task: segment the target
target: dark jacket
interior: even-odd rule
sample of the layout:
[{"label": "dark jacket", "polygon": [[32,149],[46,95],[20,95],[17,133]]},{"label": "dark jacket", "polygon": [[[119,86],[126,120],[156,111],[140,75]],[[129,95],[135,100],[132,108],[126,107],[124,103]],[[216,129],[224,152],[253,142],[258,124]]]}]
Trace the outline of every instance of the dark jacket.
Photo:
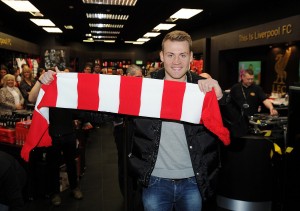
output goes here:
[{"label": "dark jacket", "polygon": [[26,183],[26,173],[24,169],[19,163],[16,159],[6,152],[0,151],[0,204],[3,204],[8,206],[10,211],[19,211],[23,210],[24,206],[24,201],[22,193],[23,189]]},{"label": "dark jacket", "polygon": [[[216,187],[217,176],[219,171],[220,165],[219,147],[220,143],[219,139],[202,125],[199,124],[183,123],[188,146],[195,175],[202,198],[205,200],[214,195]],[[148,186],[150,177],[156,162],[161,134],[162,120],[160,119],[138,117],[132,119],[129,123],[128,132],[129,138],[132,142],[131,151],[129,155],[129,166],[139,182],[144,186]],[[198,80],[203,78],[191,72],[187,72],[187,82],[192,83],[197,83]],[[153,75],[154,78],[163,79],[165,75],[164,70],[162,69]]]}]

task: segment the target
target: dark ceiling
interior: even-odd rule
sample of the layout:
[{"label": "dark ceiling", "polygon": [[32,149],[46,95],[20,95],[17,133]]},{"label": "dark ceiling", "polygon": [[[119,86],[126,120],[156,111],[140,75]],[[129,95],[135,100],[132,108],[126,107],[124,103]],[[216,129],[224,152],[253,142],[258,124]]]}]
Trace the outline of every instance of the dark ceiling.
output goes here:
[{"label": "dark ceiling", "polygon": [[[125,23],[124,27],[119,35],[115,44],[107,44],[114,48],[125,46],[124,40],[136,40],[142,37],[145,33],[150,31],[157,25],[164,22],[170,16],[181,8],[190,8],[203,9],[203,12],[188,20],[177,20],[175,29],[185,30],[191,34],[196,33],[200,36],[211,36],[215,35],[219,33],[226,32],[283,18],[298,14],[300,14],[300,0],[275,0],[271,1],[267,0],[181,0],[138,0],[135,7],[108,6],[92,4],[88,5],[82,3],[82,0],[29,0],[45,15],[43,16],[53,21],[59,28],[63,30],[63,34],[49,34],[40,27],[31,22],[29,19],[34,17],[28,13],[18,13],[0,1],[0,31],[25,40],[39,44],[43,40],[54,37],[57,42],[63,45],[72,42],[82,42],[86,33],[90,33],[91,29],[89,28],[86,13],[107,13],[128,14],[129,18],[126,22],[109,20],[105,23]],[[167,31],[163,31],[160,36],[153,38],[142,46],[148,49],[159,49],[162,38]],[[67,24],[74,25],[74,30],[66,30],[63,26]],[[100,46],[105,44],[99,43],[89,43],[85,45],[95,45]],[[73,9],[69,8],[73,5]]]}]

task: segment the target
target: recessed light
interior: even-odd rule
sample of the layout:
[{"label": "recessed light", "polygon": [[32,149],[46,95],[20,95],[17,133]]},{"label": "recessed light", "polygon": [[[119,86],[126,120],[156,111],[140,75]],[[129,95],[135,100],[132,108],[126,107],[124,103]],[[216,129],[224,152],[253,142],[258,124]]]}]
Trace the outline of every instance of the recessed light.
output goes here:
[{"label": "recessed light", "polygon": [[150,32],[146,33],[143,37],[155,37],[161,34],[162,33],[154,32]]},{"label": "recessed light", "polygon": [[192,9],[182,8],[171,16],[169,17],[172,19],[188,19],[198,14],[204,10],[200,9]]},{"label": "recessed light", "polygon": [[0,0],[4,3],[18,12],[40,12],[35,6],[28,1],[20,0]]},{"label": "recessed light", "polygon": [[176,26],[176,24],[160,24],[158,25],[153,29],[157,31],[162,30],[168,30]]},{"label": "recessed light", "polygon": [[50,33],[62,33],[62,29],[61,31],[58,27],[43,27],[44,30]]},{"label": "recessed light", "polygon": [[55,25],[51,20],[47,19],[39,19],[31,18],[30,20],[34,23],[39,26],[55,26]]}]

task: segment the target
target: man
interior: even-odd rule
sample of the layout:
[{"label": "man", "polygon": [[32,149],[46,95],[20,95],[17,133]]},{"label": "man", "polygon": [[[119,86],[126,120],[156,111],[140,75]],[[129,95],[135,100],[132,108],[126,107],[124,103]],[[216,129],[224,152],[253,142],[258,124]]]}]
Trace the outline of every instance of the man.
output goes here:
[{"label": "man", "polygon": [[[57,108],[49,108],[49,133],[51,137],[52,141],[52,146],[48,148],[47,153],[48,171],[47,184],[48,190],[51,195],[51,203],[56,206],[59,206],[61,203],[60,188],[60,173],[61,157],[62,151],[67,170],[68,178],[71,190],[71,194],[75,199],[79,200],[83,198],[83,195],[79,187],[78,181],[76,157],[77,155],[77,146],[74,120],[78,118],[72,110],[73,109]],[[28,100],[34,103],[37,99],[38,93],[42,85],[47,77],[53,78],[52,74],[53,72],[49,70],[49,71],[40,76],[37,83],[34,86],[29,94]]]},{"label": "man", "polygon": [[[123,119],[124,118],[120,115],[115,115],[115,118],[113,122],[114,128],[114,136],[117,149],[118,153],[118,175],[119,185],[121,192],[124,197],[125,193],[125,186],[124,181],[125,183],[125,177],[124,172],[125,174],[124,167],[124,156],[125,148],[124,131],[125,127]],[[127,68],[126,72],[126,76],[131,77],[142,77],[142,69],[138,66],[134,64],[132,64]]]},{"label": "man", "polygon": [[101,70],[100,64],[95,64],[93,69],[93,73],[97,74],[101,74],[102,73]]},{"label": "man", "polygon": [[[182,210],[189,211],[202,209],[202,200],[206,200],[214,194],[215,188],[216,178],[219,166],[219,140],[201,124],[197,125],[182,122],[138,117],[139,118],[133,118],[132,125],[128,127],[129,138],[132,143],[131,151],[129,155],[129,164],[132,171],[143,186],[142,198],[145,211],[167,210]],[[193,73],[189,69],[190,62],[193,60],[192,43],[190,35],[182,31],[174,31],[167,34],[162,42],[162,49],[160,53],[160,58],[164,65],[164,69],[160,69],[152,77],[163,80],[193,83],[198,83],[200,90],[205,93],[214,90],[218,99],[222,98],[222,91],[217,81],[211,78],[205,79]]]},{"label": "man", "polygon": [[[126,127],[127,131],[128,139],[131,145],[128,157],[128,161],[130,168],[140,184],[144,186],[142,195],[144,210],[173,210],[171,209],[189,211],[202,209],[202,202],[214,195],[216,187],[215,186],[220,165],[219,154],[219,139],[202,124],[194,124],[183,122],[142,117],[130,117]],[[157,71],[153,76],[155,79],[192,83],[198,84],[200,91],[205,92],[215,91],[217,99],[221,99],[223,95],[220,87],[217,81],[211,78],[205,79],[193,73],[189,69],[190,63],[193,59],[193,54],[191,50],[192,42],[190,35],[182,31],[174,31],[167,34],[163,40],[160,55],[161,61],[164,62],[164,68]],[[50,83],[54,76],[46,74],[42,81],[44,83]]]},{"label": "man", "polygon": [[259,112],[259,107],[262,103],[268,110],[269,108],[270,115],[277,115],[278,113],[276,109],[275,110],[271,101],[267,99],[267,97],[260,86],[254,84],[254,73],[252,69],[247,69],[242,73],[241,78],[241,82],[234,85],[231,89],[230,94],[233,100],[237,103],[240,108],[244,110],[244,114],[247,116],[252,116],[257,113]]},{"label": "man", "polygon": [[138,66],[134,64],[131,65],[127,68],[126,73],[127,76],[136,77],[143,77],[142,71],[141,67]]},{"label": "man", "polygon": [[88,63],[84,66],[83,70],[83,73],[92,73],[92,67],[90,63]]}]

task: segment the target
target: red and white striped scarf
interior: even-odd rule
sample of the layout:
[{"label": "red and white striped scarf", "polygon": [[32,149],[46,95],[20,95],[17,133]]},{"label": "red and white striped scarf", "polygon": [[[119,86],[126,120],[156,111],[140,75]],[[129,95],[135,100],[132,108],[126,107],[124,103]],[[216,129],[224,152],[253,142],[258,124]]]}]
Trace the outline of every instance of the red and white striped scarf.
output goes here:
[{"label": "red and white striped scarf", "polygon": [[197,84],[145,78],[98,74],[70,73],[58,73],[53,82],[49,85],[42,85],[41,89],[38,96],[35,109],[33,115],[32,123],[24,145],[21,152],[21,156],[28,162],[30,152],[34,147],[51,146],[51,139],[48,132],[49,120],[49,107],[56,107],[76,109],[100,111],[130,115],[157,118],[176,120],[197,124],[204,124],[205,127],[218,136],[221,141],[226,145],[230,143],[229,132],[223,125],[218,103],[214,90],[203,95]]}]

